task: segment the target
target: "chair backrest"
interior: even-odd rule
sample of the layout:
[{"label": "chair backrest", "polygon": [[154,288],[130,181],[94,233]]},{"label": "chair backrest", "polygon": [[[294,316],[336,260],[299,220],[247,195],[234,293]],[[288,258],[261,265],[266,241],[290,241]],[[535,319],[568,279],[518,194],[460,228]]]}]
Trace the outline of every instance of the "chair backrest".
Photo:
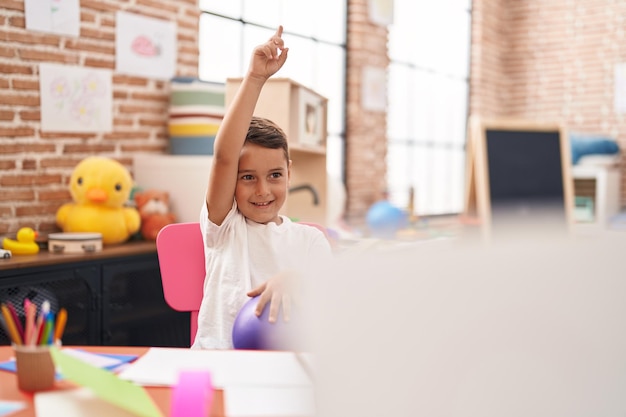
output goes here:
[{"label": "chair backrest", "polygon": [[193,343],[197,329],[197,318],[203,295],[203,287],[205,271],[204,246],[199,223],[175,223],[167,225],[161,229],[156,239],[156,245],[165,300],[170,307],[178,311],[191,312],[191,343]]},{"label": "chair backrest", "polygon": [[[188,223],[174,223],[164,226],[157,235],[156,244],[163,289],[165,300],[170,307],[178,311],[191,312],[191,317],[190,329],[191,331],[191,345],[196,337],[198,313],[202,301],[205,271],[204,245],[198,221]],[[328,239],[328,233],[324,227],[315,223],[301,222],[309,226],[319,228]]]}]

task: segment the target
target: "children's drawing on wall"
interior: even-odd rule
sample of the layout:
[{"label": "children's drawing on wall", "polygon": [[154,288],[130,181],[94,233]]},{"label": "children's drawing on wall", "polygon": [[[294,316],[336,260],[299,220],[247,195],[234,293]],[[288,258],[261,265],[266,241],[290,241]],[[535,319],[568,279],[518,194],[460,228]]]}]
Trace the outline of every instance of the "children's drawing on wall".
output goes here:
[{"label": "children's drawing on wall", "polygon": [[367,66],[363,68],[362,78],[363,76],[362,89],[362,104],[363,108],[368,110],[382,112],[386,110],[387,103],[386,76],[386,72],[385,68]]},{"label": "children's drawing on wall", "polygon": [[389,25],[393,23],[394,13],[394,9],[393,0],[368,0],[368,8],[370,20],[374,23],[383,26]]},{"label": "children's drawing on wall", "polygon": [[121,73],[146,77],[151,77],[161,79],[170,79],[175,75],[176,65],[176,35],[177,27],[175,22],[152,18],[126,12],[118,11],[116,15],[116,70]]},{"label": "children's drawing on wall", "polygon": [[25,0],[25,17],[26,29],[31,30],[79,37],[80,13],[79,0]]},{"label": "children's drawing on wall", "polygon": [[61,65],[56,64],[42,63],[40,67],[41,125],[42,131],[51,132],[112,132],[112,80],[111,71],[107,70]]},{"label": "children's drawing on wall", "polygon": [[622,114],[626,112],[626,63],[619,63],[615,65],[614,93],[614,101],[615,111]]},{"label": "children's drawing on wall", "polygon": [[136,54],[141,56],[150,57],[158,57],[161,53],[161,48],[159,44],[153,40],[148,37],[143,35],[139,35],[132,41],[131,46],[131,50]]}]

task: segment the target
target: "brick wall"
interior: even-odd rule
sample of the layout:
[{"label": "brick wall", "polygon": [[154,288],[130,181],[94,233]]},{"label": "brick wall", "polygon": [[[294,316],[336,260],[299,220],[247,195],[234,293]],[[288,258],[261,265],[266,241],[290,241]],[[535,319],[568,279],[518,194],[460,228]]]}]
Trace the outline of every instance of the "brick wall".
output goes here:
[{"label": "brick wall", "polygon": [[[473,7],[470,113],[485,116],[510,116],[533,120],[547,120],[559,122],[572,131],[605,134],[617,139],[622,149],[626,149],[626,115],[617,113],[614,108],[614,64],[626,62],[626,3],[622,1],[604,0],[529,0],[521,1],[499,0],[474,0]],[[626,203],[626,158],[622,157],[622,204]]]},{"label": "brick wall", "polygon": [[[14,233],[19,227],[29,225],[43,232],[56,230],[54,215],[59,205],[70,200],[67,183],[73,167],[84,157],[96,154],[117,158],[130,169],[133,155],[139,152],[163,153],[167,147],[166,120],[168,84],[162,81],[113,73],[113,132],[104,134],[53,134],[40,132],[38,63],[53,62],[90,67],[115,69],[115,11],[122,10],[177,22],[178,60],[177,75],[197,76],[198,52],[198,12],[195,0],[81,0],[80,36],[75,38],[25,31],[23,0],[0,0],[0,235]],[[613,110],[613,64],[626,61],[625,30],[626,4],[609,0],[562,0],[544,1],[474,0],[473,7],[470,95],[470,113],[488,116],[517,116],[532,119],[548,119],[563,122],[572,130],[602,133],[616,137],[626,149],[626,117]],[[388,67],[387,29],[370,23],[367,12],[367,0],[348,0],[348,57],[346,147],[346,177],[348,193],[348,218],[354,222],[362,221],[369,205],[380,197],[385,186],[386,114],[362,110],[361,104],[361,75],[364,66]],[[624,177],[622,195],[626,196],[626,181]]]},{"label": "brick wall", "polygon": [[[164,153],[167,147],[167,108],[169,93],[169,83],[159,80],[115,73],[115,14],[119,10],[177,22],[177,76],[198,76],[198,29],[199,11],[195,0],[80,0],[80,36],[76,38],[25,30],[24,0],[0,0],[0,235],[14,233],[19,227],[30,226],[42,232],[57,231],[54,214],[60,205],[71,200],[67,184],[73,168],[82,159],[93,154],[115,158],[131,169],[133,154],[138,153]],[[43,62],[108,69],[113,70],[113,131],[109,133],[44,133],[40,127],[39,66]]]},{"label": "brick wall", "polygon": [[474,0],[472,10],[472,25],[470,54],[471,58],[470,95],[470,114],[498,117],[496,116],[506,116],[507,110],[502,104],[508,102],[508,90],[506,73],[504,67],[504,55],[508,47],[508,32],[509,26],[503,17],[507,12],[506,4],[507,0],[492,0],[488,1]]},{"label": "brick wall", "polygon": [[381,198],[386,187],[386,155],[387,151],[386,120],[386,113],[365,110],[361,105],[362,75],[364,67],[388,68],[389,58],[387,52],[388,31],[386,27],[376,25],[369,20],[367,5],[368,0],[348,0],[347,69],[347,87],[346,156],[347,219],[354,224],[363,223],[367,211],[371,204]]}]

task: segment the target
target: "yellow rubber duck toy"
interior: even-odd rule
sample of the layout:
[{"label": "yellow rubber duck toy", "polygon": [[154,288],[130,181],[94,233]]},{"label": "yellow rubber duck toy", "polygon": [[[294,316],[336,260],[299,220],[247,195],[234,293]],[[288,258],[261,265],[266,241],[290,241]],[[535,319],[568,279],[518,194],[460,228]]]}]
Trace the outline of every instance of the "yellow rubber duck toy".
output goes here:
[{"label": "yellow rubber duck toy", "polygon": [[11,251],[13,255],[26,255],[37,254],[39,251],[39,247],[35,240],[38,235],[36,231],[29,227],[24,227],[19,229],[16,235],[16,240],[7,238],[3,238],[3,248]]},{"label": "yellow rubber duck toy", "polygon": [[129,198],[133,183],[130,173],[124,166],[115,160],[105,157],[94,156],[83,159],[75,168],[70,179],[70,192],[74,202],[64,204],[57,210],[56,217],[57,225],[66,233],[81,232],[102,233],[102,244],[116,244],[124,242],[140,229],[140,216],[137,208],[124,206]]}]

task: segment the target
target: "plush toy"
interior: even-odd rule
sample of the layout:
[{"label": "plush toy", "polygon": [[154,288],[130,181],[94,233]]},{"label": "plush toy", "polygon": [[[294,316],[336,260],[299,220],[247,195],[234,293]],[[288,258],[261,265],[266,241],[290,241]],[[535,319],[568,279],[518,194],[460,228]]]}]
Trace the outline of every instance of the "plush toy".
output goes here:
[{"label": "plush toy", "polygon": [[130,173],[121,163],[109,158],[96,156],[85,158],[75,168],[70,179],[70,191],[74,202],[64,204],[57,210],[56,217],[57,225],[65,232],[93,232],[102,233],[102,244],[116,244],[124,242],[140,229],[140,219],[139,212],[134,208],[125,206],[130,194],[133,183]]},{"label": "plush toy", "polygon": [[155,240],[159,231],[165,226],[175,222],[175,216],[169,211],[169,194],[165,191],[150,189],[152,190],[140,191],[135,194],[134,199],[141,218],[141,234],[145,240]]}]

